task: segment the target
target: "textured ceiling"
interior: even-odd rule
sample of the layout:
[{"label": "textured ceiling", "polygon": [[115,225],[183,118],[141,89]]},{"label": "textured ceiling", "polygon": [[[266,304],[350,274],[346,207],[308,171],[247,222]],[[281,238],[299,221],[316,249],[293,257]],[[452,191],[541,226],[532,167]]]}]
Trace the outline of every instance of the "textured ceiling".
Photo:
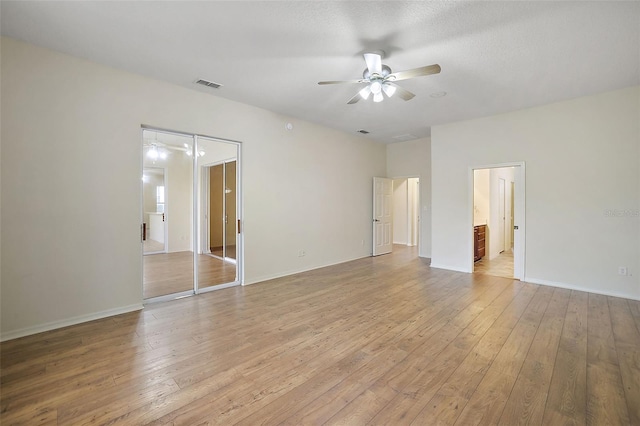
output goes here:
[{"label": "textured ceiling", "polygon": [[[431,125],[490,115],[640,84],[640,2],[529,2],[525,1],[491,2],[318,1],[80,2],[1,2],[1,34],[115,67],[350,132],[362,129],[372,132],[365,137],[386,143],[430,135]],[[345,103],[360,89],[358,85],[317,86],[317,81],[360,78],[365,65],[361,53],[378,50],[387,52],[383,62],[396,71],[437,63],[441,65],[442,73],[398,83],[417,95],[407,103],[396,97],[374,104],[371,99],[350,106]],[[198,78],[224,84],[218,91],[193,84]],[[435,98],[429,95],[446,91],[445,97]]]}]

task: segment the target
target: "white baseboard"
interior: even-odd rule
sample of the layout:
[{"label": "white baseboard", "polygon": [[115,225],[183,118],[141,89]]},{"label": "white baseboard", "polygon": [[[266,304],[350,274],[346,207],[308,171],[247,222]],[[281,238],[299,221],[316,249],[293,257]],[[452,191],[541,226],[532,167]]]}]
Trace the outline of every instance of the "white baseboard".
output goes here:
[{"label": "white baseboard", "polygon": [[470,271],[461,268],[455,267],[448,265],[438,264],[433,262],[433,260],[432,259],[430,266],[431,268],[442,269],[453,271],[466,273],[470,273]]},{"label": "white baseboard", "polygon": [[292,270],[281,273],[271,275],[267,275],[247,280],[242,285],[251,285],[270,280],[284,277],[296,274],[310,271],[344,263],[360,259],[366,258],[371,256],[359,256],[353,258],[332,262],[318,266],[316,266],[309,268],[304,268],[297,270]]},{"label": "white baseboard", "polygon": [[558,282],[530,277],[525,277],[524,282],[566,289],[579,291],[601,295],[606,296],[610,296],[640,301],[640,297],[635,297],[629,294],[625,294],[616,292],[611,292],[599,290],[595,290],[591,288],[589,288]]},{"label": "white baseboard", "polygon": [[143,309],[143,304],[135,304],[127,306],[79,316],[29,327],[11,331],[5,332],[0,335],[0,342],[1,342],[39,333],[65,327],[108,317]]}]

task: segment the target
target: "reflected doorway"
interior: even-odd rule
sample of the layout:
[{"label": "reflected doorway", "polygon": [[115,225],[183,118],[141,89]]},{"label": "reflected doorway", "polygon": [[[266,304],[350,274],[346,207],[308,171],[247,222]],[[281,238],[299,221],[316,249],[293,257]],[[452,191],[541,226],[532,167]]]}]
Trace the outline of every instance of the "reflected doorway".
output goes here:
[{"label": "reflected doorway", "polygon": [[165,169],[160,167],[143,167],[143,250],[144,254],[149,254],[162,253],[166,252],[166,223],[165,208],[166,204],[165,195]]},{"label": "reflected doorway", "polygon": [[236,205],[235,201],[236,183],[236,161],[232,160],[227,162],[207,167],[204,172],[209,174],[209,189],[208,193],[209,199],[209,233],[204,235],[208,238],[208,244],[205,240],[205,247],[209,247],[209,253],[219,258],[235,262],[236,256]]}]

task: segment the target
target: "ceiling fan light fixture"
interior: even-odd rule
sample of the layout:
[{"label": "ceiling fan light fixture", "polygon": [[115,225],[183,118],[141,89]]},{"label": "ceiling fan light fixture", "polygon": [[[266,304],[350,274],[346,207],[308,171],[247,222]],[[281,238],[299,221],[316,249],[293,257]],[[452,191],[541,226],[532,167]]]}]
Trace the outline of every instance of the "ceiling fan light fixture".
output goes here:
[{"label": "ceiling fan light fixture", "polygon": [[385,94],[389,97],[391,97],[395,94],[396,90],[396,87],[390,84],[386,83],[384,85],[383,83],[382,89],[383,89]]},{"label": "ceiling fan light fixture", "polygon": [[391,68],[381,62],[384,52],[380,52],[364,53],[364,59],[367,66],[362,75],[363,79],[323,81],[318,82],[319,85],[328,85],[348,83],[350,84],[355,83],[357,84],[366,83],[367,85],[350,98],[347,104],[351,105],[356,103],[362,99],[367,100],[373,92],[373,102],[379,102],[383,101],[385,97],[391,97],[396,95],[405,101],[411,100],[416,95],[396,84],[394,82],[430,75],[441,73],[441,67],[437,64],[429,65],[417,68],[396,72],[392,72]]},{"label": "ceiling fan light fixture", "polygon": [[382,84],[380,81],[376,80],[375,80],[370,83],[370,87],[371,91],[374,95],[374,96],[380,94],[382,90]]},{"label": "ceiling fan light fixture", "polygon": [[366,86],[361,90],[359,92],[360,96],[365,100],[369,97],[371,93],[371,90],[370,86]]}]

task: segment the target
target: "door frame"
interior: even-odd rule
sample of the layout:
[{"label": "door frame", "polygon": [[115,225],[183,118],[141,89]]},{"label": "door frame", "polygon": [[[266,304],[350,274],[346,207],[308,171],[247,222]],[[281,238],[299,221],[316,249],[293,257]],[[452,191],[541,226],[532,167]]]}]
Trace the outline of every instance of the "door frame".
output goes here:
[{"label": "door frame", "polygon": [[[417,248],[419,252],[422,245],[421,241],[422,237],[421,222],[422,222],[421,199],[421,177],[418,175],[414,175],[410,176],[391,177],[393,182],[400,181],[406,181],[407,185],[407,192],[409,191],[409,179],[416,179],[418,186],[415,195],[415,211],[412,213],[415,215],[416,235],[415,247]],[[411,212],[409,209],[409,203],[407,202],[407,216],[406,214],[407,225],[411,222]],[[408,241],[412,239],[409,229],[407,229],[407,239]],[[395,227],[396,218],[394,213],[392,220]],[[395,200],[393,206],[395,209]],[[407,193],[407,201],[409,197]]]},{"label": "door frame", "polygon": [[[468,174],[468,199],[467,210],[468,214],[467,225],[467,229],[473,230],[474,222],[474,170],[514,167],[514,222],[511,227],[518,226],[517,232],[514,230],[513,252],[514,250],[514,278],[523,281],[525,277],[526,263],[526,255],[525,251],[526,245],[526,168],[525,161],[494,164],[490,164],[474,166],[469,167]],[[474,273],[474,241],[473,232],[468,232],[468,272]]]}]

